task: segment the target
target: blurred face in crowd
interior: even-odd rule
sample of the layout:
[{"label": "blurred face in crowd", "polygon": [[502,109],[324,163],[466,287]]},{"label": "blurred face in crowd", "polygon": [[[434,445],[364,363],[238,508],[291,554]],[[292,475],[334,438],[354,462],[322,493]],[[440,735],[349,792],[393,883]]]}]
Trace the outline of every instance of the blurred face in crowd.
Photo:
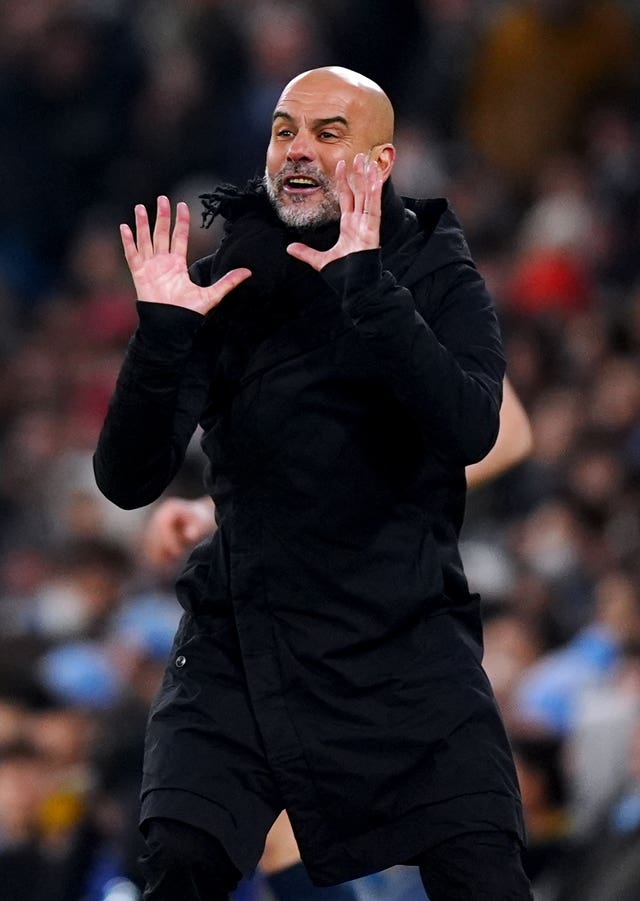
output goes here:
[{"label": "blurred face in crowd", "polygon": [[265,184],[272,203],[282,221],[289,226],[301,228],[315,227],[340,218],[339,198],[335,183],[335,171],[338,161],[345,160],[349,169],[357,153],[370,154],[380,167],[385,179],[390,173],[396,153],[391,142],[393,135],[393,110],[387,97],[375,83],[349,70],[331,67],[303,73],[286,86],[276,106],[267,157]]},{"label": "blurred face in crowd", "polygon": [[41,807],[46,791],[46,763],[34,750],[16,750],[5,753],[4,759],[0,759],[0,833],[6,845],[19,844],[31,840],[36,833]]}]

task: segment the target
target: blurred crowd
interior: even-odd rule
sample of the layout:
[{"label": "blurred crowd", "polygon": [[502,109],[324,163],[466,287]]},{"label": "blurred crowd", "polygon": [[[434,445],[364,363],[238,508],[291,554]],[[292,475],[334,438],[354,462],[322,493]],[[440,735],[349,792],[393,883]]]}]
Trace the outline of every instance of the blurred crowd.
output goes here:
[{"label": "blurred crowd", "polygon": [[[133,901],[138,895],[136,808],[145,715],[165,661],[179,613],[171,592],[174,567],[154,564],[144,553],[143,533],[150,511],[121,512],[98,495],[90,460],[128,338],[136,324],[132,289],[119,245],[118,222],[131,220],[134,203],[154,204],[159,192],[199,209],[198,194],[223,181],[240,182],[263,170],[272,106],[290,76],[318,65],[343,64],[378,80],[396,105],[398,160],[393,181],[404,195],[449,197],[498,306],[506,345],[509,377],[531,417],[535,447],[529,460],[469,497],[463,552],[470,582],[483,595],[487,671],[497,693],[516,752],[530,842],[526,863],[540,901],[631,901],[640,897],[640,16],[634,0],[328,0],[321,4],[290,0],[3,0],[0,17],[0,524],[0,901]],[[196,439],[169,494],[198,497],[202,462]],[[215,249],[217,229],[202,230],[195,214],[190,253],[192,260]],[[398,901],[409,896],[369,881],[361,897]]]}]

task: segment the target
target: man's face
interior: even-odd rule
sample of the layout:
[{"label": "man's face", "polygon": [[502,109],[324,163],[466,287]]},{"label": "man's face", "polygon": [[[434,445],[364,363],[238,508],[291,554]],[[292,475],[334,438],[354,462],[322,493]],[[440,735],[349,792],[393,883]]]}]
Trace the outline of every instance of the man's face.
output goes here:
[{"label": "man's face", "polygon": [[282,221],[291,227],[310,228],[340,219],[340,207],[335,182],[335,169],[339,160],[345,159],[350,170],[354,156],[360,152],[368,153],[373,146],[370,118],[367,114],[367,103],[358,90],[335,79],[318,75],[294,83],[285,90],[274,113],[271,137],[267,153],[265,184],[272,203]]}]

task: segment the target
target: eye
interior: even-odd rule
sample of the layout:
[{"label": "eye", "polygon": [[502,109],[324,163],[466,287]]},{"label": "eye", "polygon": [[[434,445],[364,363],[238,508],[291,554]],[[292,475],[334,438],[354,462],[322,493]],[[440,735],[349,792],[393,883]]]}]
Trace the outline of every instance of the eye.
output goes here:
[{"label": "eye", "polygon": [[293,136],[293,132],[289,129],[285,128],[282,128],[276,131],[276,137],[288,138]]},{"label": "eye", "polygon": [[323,131],[319,133],[320,139],[326,141],[337,140],[339,136],[333,132],[327,131]]}]

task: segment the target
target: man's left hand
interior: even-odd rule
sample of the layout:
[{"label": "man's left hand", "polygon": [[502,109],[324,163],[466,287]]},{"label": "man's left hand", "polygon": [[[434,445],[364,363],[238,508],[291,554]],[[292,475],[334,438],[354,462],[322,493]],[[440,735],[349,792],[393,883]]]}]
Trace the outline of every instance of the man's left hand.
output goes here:
[{"label": "man's left hand", "polygon": [[355,155],[351,174],[347,175],[346,161],[342,160],[338,162],[335,174],[341,212],[339,238],[335,245],[327,251],[318,251],[302,243],[292,243],[287,248],[287,252],[292,256],[308,264],[318,271],[333,261],[358,251],[375,249],[380,246],[381,196],[384,179],[377,163],[362,153]]}]

